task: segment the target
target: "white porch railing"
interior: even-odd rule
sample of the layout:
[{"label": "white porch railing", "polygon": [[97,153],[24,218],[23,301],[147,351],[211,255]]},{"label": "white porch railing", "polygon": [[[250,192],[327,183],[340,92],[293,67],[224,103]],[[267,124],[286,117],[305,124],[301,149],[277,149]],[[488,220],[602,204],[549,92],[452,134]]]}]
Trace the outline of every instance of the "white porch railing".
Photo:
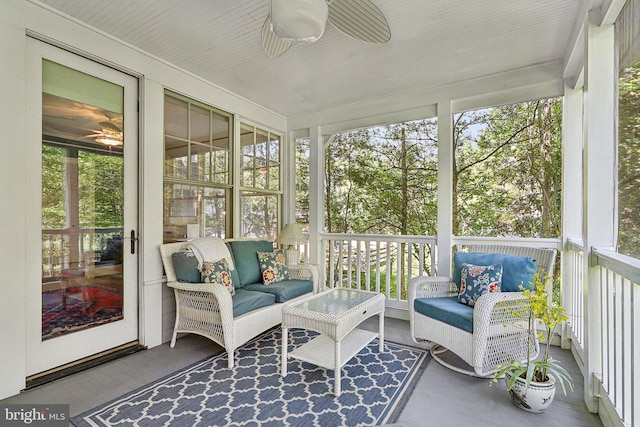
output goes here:
[{"label": "white porch railing", "polygon": [[67,229],[42,229],[42,276],[43,280],[53,279],[60,274],[61,270],[68,268],[74,263],[78,264],[83,261],[82,257],[85,252],[105,249],[109,238],[116,234],[122,234],[122,228],[83,228],[78,231],[78,247],[72,251],[78,255],[74,256],[70,255],[70,231]]},{"label": "white porch railing", "polygon": [[571,238],[567,240],[567,245],[563,254],[565,274],[565,282],[562,286],[562,303],[566,310],[569,321],[565,328],[567,337],[572,340],[579,357],[584,360],[585,343],[584,340],[584,314],[585,310],[584,285],[584,253],[582,241]]},{"label": "white porch railing", "polygon": [[[572,350],[585,375],[585,385],[593,374],[597,379],[595,394],[600,397],[601,413],[616,414],[619,419],[614,424],[628,426],[640,426],[640,334],[640,261],[609,250],[593,248],[591,252],[590,268],[598,268],[596,283],[589,283],[585,286],[585,249],[581,241],[569,238],[564,253],[565,283],[563,283],[563,301],[569,317],[567,328],[568,336],[572,343]],[[599,321],[593,320],[598,326],[587,332],[599,334],[601,339],[600,354],[587,354],[585,335],[587,328],[585,317],[588,287],[597,287],[599,296]],[[590,368],[600,372],[587,372],[583,369],[587,356],[594,360],[600,359],[601,365]]]},{"label": "white porch railing", "polygon": [[640,426],[640,261],[612,251],[593,249],[594,262],[600,269],[601,332],[602,340],[601,352],[602,370],[600,377],[601,385],[601,395],[606,394],[605,406],[612,405],[625,426]]},{"label": "white porch railing", "polygon": [[386,295],[388,307],[406,309],[408,283],[411,278],[420,275],[435,275],[436,267],[436,238],[431,236],[393,235],[375,235],[324,233],[320,235],[325,251],[325,278],[327,287],[342,287],[380,292]]}]

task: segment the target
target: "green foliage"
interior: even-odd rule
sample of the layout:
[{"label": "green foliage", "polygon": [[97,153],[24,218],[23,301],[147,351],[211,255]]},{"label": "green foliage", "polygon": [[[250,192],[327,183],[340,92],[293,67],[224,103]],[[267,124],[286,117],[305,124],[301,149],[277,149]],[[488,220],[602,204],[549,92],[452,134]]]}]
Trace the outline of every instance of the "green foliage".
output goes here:
[{"label": "green foliage", "polygon": [[457,114],[454,121],[454,137],[455,161],[453,173],[454,189],[454,235],[489,236],[556,237],[560,236],[561,218],[561,128],[562,104],[560,98],[521,103]]},{"label": "green foliage", "polygon": [[[547,382],[551,376],[560,383],[566,396],[565,382],[573,391],[573,386],[570,374],[555,361],[550,355],[550,342],[558,326],[567,320],[565,309],[554,300],[550,305],[547,290],[548,277],[541,278],[539,274],[535,274],[533,283],[534,289],[523,289],[523,295],[528,301],[528,309],[525,313],[510,311],[514,316],[519,317],[526,316],[528,328],[527,341],[527,348],[531,349],[531,339],[538,339],[546,344],[542,358],[534,361],[528,356],[526,361],[514,360],[505,366],[499,366],[493,382],[506,374],[510,374],[511,378],[507,381],[507,389],[511,390],[519,376],[526,380],[525,389],[529,387],[531,382]],[[542,321],[545,327],[544,334],[536,330],[536,320]]]},{"label": "green foliage", "polygon": [[62,149],[48,145],[43,144],[42,149],[42,227],[45,229],[56,229],[63,228],[65,223],[65,208],[63,194],[63,173],[64,167],[62,153]]},{"label": "green foliage", "polygon": [[619,252],[636,258],[640,258],[640,198],[640,138],[640,64],[624,70],[619,80],[618,135],[618,194]]},{"label": "green foliage", "polygon": [[73,148],[65,148],[43,144],[42,149],[42,221],[44,229],[55,229],[64,228],[69,220],[66,216],[67,206],[70,189],[66,188],[67,179],[66,174],[73,168],[77,167],[78,182],[79,226],[83,228],[114,228],[123,227],[124,189],[123,185],[124,173],[124,164],[122,156],[102,153],[94,153]]},{"label": "green foliage", "polygon": [[433,120],[416,121],[360,130],[337,135],[325,153],[326,160],[325,179],[327,187],[326,198],[326,227],[329,232],[383,234],[435,234],[437,213],[437,122]]},{"label": "green foliage", "polygon": [[[527,102],[458,114],[454,117],[453,214],[454,235],[543,237],[559,237],[561,229],[561,131],[562,101],[558,98]],[[359,130],[338,134],[326,150],[325,183],[326,228],[329,232],[436,235],[438,173],[437,120],[428,119]]]}]

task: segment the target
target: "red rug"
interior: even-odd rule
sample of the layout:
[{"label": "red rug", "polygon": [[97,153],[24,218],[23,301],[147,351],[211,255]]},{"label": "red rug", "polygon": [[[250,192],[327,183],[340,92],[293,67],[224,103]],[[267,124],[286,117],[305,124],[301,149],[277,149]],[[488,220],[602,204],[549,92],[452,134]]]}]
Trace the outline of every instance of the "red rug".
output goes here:
[{"label": "red rug", "polygon": [[42,338],[47,339],[117,320],[121,320],[123,316],[122,308],[123,300],[121,293],[109,287],[91,285],[70,287],[64,290],[59,290],[43,292],[42,297]]}]

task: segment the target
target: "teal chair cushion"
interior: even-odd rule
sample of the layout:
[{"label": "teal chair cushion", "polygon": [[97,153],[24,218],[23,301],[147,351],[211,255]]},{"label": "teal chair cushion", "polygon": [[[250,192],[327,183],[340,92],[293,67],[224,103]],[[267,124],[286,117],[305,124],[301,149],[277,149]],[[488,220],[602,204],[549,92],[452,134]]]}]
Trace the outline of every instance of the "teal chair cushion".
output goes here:
[{"label": "teal chair cushion", "polygon": [[275,303],[275,295],[263,292],[259,292],[242,289],[237,289],[235,294],[232,299],[233,303],[233,316],[236,317],[254,310],[271,305]]},{"label": "teal chair cushion", "polygon": [[460,304],[456,295],[452,297],[428,298],[418,298],[414,300],[414,310],[426,316],[440,321],[468,332],[473,333],[473,308],[465,304]]},{"label": "teal chair cushion", "polygon": [[237,287],[241,288],[249,284],[262,283],[262,277],[257,252],[271,252],[274,250],[272,242],[265,240],[241,240],[239,241],[230,241],[226,243],[232,255],[239,281]]},{"label": "teal chair cushion", "polygon": [[283,303],[302,295],[313,291],[313,285],[312,281],[306,280],[298,280],[290,279],[266,285],[255,283],[257,284],[246,285],[243,289],[263,292],[275,295],[275,301],[278,303]]},{"label": "teal chair cushion", "polygon": [[529,257],[523,257],[512,255],[481,253],[483,252],[456,252],[454,255],[454,261],[453,280],[456,284],[458,289],[460,289],[461,269],[464,263],[482,266],[486,266],[502,264],[503,270],[501,289],[502,292],[520,292],[520,284],[526,288],[533,289],[530,282],[533,282],[533,276],[537,270],[536,261]]}]

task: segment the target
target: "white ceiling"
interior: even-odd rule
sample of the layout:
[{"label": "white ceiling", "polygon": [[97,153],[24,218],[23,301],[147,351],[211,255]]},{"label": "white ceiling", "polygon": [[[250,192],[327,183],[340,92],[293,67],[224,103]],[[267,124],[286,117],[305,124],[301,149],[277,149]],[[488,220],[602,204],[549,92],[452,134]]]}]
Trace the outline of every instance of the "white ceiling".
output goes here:
[{"label": "white ceiling", "polygon": [[391,41],[385,45],[373,45],[350,39],[328,25],[324,36],[314,44],[294,46],[281,57],[272,59],[264,54],[261,43],[261,29],[269,9],[269,0],[41,0],[41,2],[120,39],[289,118],[313,113],[340,105],[381,98],[392,93],[407,93],[413,88],[436,88],[444,85],[530,66],[564,60],[583,0],[372,0],[386,17],[391,30]]}]

